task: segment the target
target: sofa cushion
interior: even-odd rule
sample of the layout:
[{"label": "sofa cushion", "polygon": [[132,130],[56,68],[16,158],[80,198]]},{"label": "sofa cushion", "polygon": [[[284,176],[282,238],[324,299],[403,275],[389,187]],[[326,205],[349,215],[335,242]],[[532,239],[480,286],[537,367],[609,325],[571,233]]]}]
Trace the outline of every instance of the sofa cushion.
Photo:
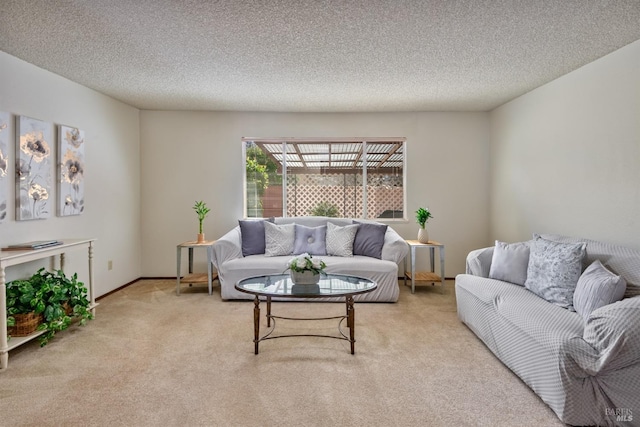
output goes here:
[{"label": "sofa cushion", "polygon": [[385,240],[385,234],[388,226],[384,224],[372,223],[356,221],[354,219],[353,223],[359,225],[354,241],[353,250],[353,255],[361,255],[381,259],[382,257],[382,251]]},{"label": "sofa cushion", "polygon": [[291,255],[293,252],[295,229],[294,224],[287,224],[277,225],[269,222],[264,222],[265,232],[265,256],[278,256]]},{"label": "sofa cushion", "polygon": [[296,255],[304,253],[307,253],[311,255],[326,255],[326,234],[327,226],[307,227],[299,224],[295,224],[295,236],[293,252]]},{"label": "sofa cushion", "polygon": [[611,272],[597,259],[583,272],[578,281],[575,291],[573,301],[575,310],[587,320],[592,311],[604,306],[621,300],[625,294],[626,286],[626,281],[621,277]]},{"label": "sofa cushion", "polygon": [[340,227],[330,222],[327,223],[326,246],[327,255],[351,257],[353,256],[353,249],[354,239],[359,226],[360,225],[356,224]]},{"label": "sofa cushion", "polygon": [[513,243],[510,244],[496,240],[489,273],[489,278],[500,280],[524,286],[527,277],[527,273],[530,251],[529,244],[525,242]]},{"label": "sofa cushion", "polygon": [[585,255],[585,243],[563,243],[550,241],[542,238],[538,235],[534,235],[534,239],[531,247],[525,287],[537,295],[554,304],[573,311],[573,295],[582,271],[582,261]]},{"label": "sofa cushion", "polygon": [[[255,220],[239,220],[239,224],[241,232],[241,244],[243,257],[244,256],[260,254],[265,254],[265,237],[264,220]],[[270,218],[265,221],[274,222],[273,218]]]}]

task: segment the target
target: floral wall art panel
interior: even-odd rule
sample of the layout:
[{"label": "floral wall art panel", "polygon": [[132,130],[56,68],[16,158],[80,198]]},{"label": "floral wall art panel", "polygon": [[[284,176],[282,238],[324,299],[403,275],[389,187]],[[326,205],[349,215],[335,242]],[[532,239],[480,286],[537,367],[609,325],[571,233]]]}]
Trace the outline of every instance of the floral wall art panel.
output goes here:
[{"label": "floral wall art panel", "polygon": [[59,137],[58,164],[59,168],[58,191],[58,216],[80,215],[84,209],[84,131],[71,127],[59,125]]},{"label": "floral wall art panel", "polygon": [[9,189],[8,162],[10,161],[8,152],[9,142],[9,122],[10,114],[6,112],[0,112],[0,223],[6,219],[7,215],[7,206]]},{"label": "floral wall art panel", "polygon": [[16,220],[46,219],[50,217],[51,211],[52,166],[51,153],[53,133],[51,124],[43,121],[23,116],[17,116],[16,182]]}]

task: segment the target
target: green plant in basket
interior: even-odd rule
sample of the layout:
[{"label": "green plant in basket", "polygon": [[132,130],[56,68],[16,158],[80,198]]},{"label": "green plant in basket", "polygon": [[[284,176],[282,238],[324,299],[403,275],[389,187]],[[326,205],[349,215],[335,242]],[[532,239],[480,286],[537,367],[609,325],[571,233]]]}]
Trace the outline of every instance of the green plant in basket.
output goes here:
[{"label": "green plant in basket", "polygon": [[84,325],[89,320],[93,318],[90,308],[90,303],[87,290],[83,283],[78,281],[75,273],[70,277],[66,277],[63,271],[59,270],[50,272],[42,268],[28,279],[10,282],[7,286],[7,305],[8,325],[11,326],[15,324],[15,319],[12,319],[12,315],[32,312],[43,315],[43,323],[38,326],[38,330],[45,332],[38,337],[41,346],[46,345],[56,333],[69,327],[73,318],[79,319],[79,324]]},{"label": "green plant in basket", "polygon": [[42,294],[36,286],[29,280],[24,280],[20,279],[9,282],[6,286],[6,304],[7,326],[15,326],[15,315],[34,313],[39,314],[45,310],[45,302]]}]

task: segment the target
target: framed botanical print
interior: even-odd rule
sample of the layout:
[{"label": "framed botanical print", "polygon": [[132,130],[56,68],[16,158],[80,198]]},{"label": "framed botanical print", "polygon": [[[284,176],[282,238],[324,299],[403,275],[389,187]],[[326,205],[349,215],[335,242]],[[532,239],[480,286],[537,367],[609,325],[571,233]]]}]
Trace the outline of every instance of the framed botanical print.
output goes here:
[{"label": "framed botanical print", "polygon": [[58,216],[80,215],[84,210],[84,172],[85,168],[84,153],[84,131],[69,126],[59,125],[58,164]]},{"label": "framed botanical print", "polygon": [[51,151],[53,134],[52,129],[52,124],[39,120],[23,116],[17,116],[16,149],[16,220],[47,219],[51,214],[52,167],[51,160]]}]

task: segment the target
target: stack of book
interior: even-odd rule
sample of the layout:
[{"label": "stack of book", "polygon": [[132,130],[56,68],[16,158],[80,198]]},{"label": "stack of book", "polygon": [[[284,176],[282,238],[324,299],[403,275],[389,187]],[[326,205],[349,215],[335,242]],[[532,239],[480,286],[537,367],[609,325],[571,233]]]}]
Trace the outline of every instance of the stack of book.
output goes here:
[{"label": "stack of book", "polygon": [[41,240],[39,241],[33,241],[19,244],[11,245],[2,248],[3,251],[7,251],[32,250],[41,249],[49,247],[63,244],[63,241],[53,240]]}]

